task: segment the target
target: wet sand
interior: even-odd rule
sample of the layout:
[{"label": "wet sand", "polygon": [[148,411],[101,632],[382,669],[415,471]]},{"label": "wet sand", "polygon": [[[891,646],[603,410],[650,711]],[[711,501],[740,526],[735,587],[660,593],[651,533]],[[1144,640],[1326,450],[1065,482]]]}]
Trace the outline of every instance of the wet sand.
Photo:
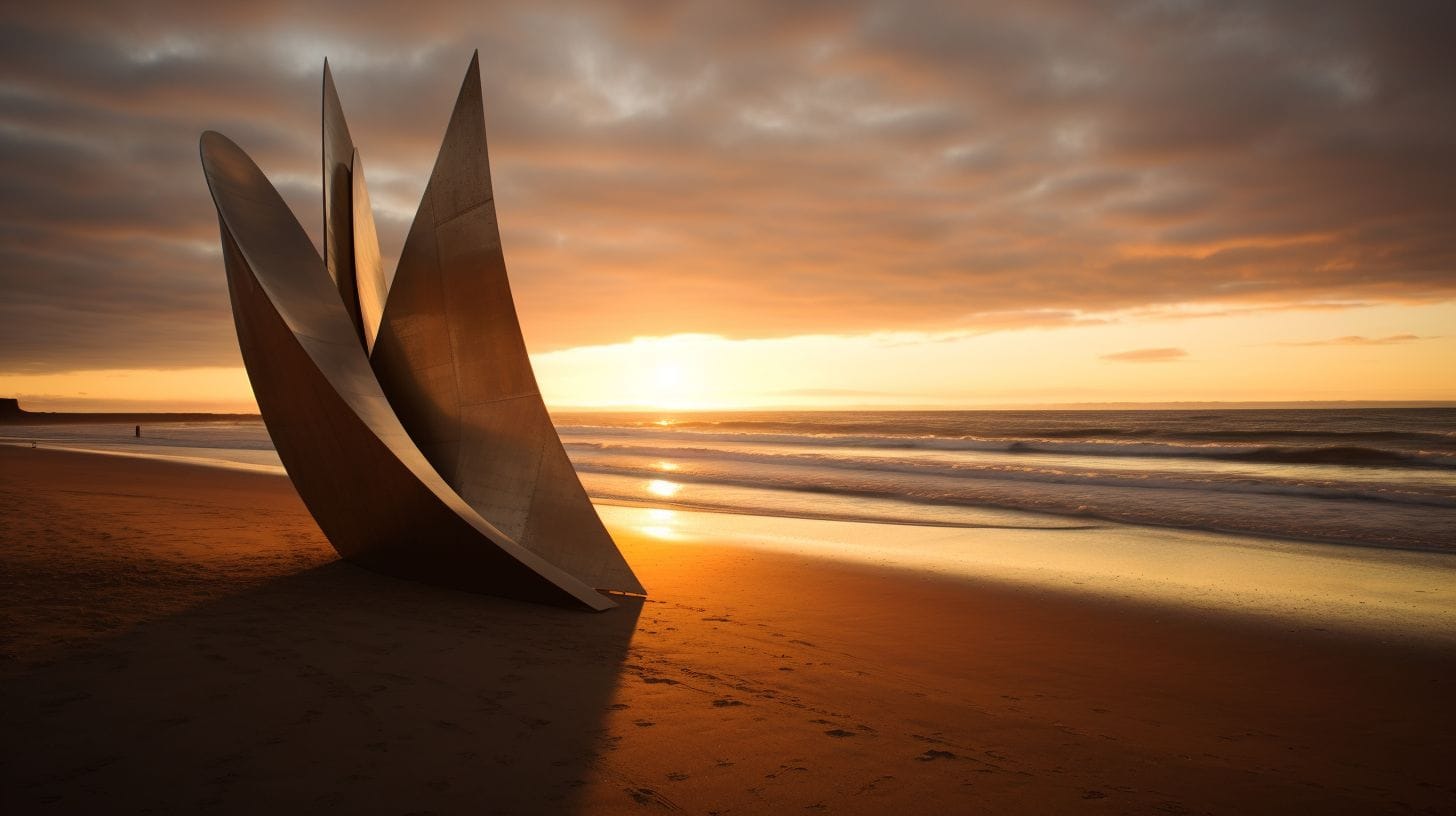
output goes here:
[{"label": "wet sand", "polygon": [[[1311,618],[1245,615],[1139,595],[1128,599],[1039,583],[850,563],[737,545],[730,532],[656,537],[619,524],[613,532],[652,595],[600,616],[526,605],[399,582],[338,562],[284,478],[162,462],[0,447],[0,745],[0,812],[15,813],[336,811],[354,813],[969,813],[1344,813],[1456,811],[1456,650],[1430,632],[1315,625]],[[896,527],[869,528],[892,540]]]}]

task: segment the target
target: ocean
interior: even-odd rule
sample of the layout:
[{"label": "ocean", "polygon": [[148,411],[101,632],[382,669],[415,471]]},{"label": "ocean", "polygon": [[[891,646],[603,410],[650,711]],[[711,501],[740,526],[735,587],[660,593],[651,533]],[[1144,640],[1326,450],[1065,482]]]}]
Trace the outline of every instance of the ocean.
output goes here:
[{"label": "ocean", "polygon": [[[1125,524],[1181,528],[1370,547],[1456,551],[1456,409],[1397,409],[886,411],[688,413],[568,413],[555,416],[563,441],[592,498],[601,503],[773,516],[951,527],[1058,529]],[[164,458],[275,472],[283,471],[261,422],[144,424],[142,439],[133,438],[131,425],[12,426],[0,429],[0,441]]]}]

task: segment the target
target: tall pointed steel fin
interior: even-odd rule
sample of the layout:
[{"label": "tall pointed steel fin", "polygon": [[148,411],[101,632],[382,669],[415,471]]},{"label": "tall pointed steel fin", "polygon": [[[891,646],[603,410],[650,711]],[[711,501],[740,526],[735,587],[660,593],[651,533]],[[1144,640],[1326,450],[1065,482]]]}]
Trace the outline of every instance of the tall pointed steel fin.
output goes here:
[{"label": "tall pointed steel fin", "polygon": [[323,249],[324,264],[335,284],[362,345],[367,343],[360,312],[358,288],[356,282],[353,231],[354,209],[351,203],[354,186],[351,177],[354,147],[327,60],[323,70],[322,111]]},{"label": "tall pointed steel fin", "polygon": [[218,212],[225,266],[241,352],[261,412],[279,456],[299,494],[329,540],[341,555],[381,572],[474,591],[600,610],[616,605],[573,576],[512,540],[471,508],[440,476],[411,440],[391,409],[313,244],[272,185],[239,146],[217,133],[205,132],[199,144],[204,171]]},{"label": "tall pointed steel fin", "polygon": [[367,351],[373,350],[387,294],[388,285],[384,276],[376,228],[366,183],[364,169],[359,151],[355,147],[351,164],[352,192],[352,227],[354,262],[360,323]]},{"label": "tall pointed steel fin", "polygon": [[429,461],[470,506],[526,548],[597,589],[645,593],[593,508],[554,428],[534,378],[508,282],[490,180],[477,51],[467,71],[428,185],[406,240],[387,299],[371,362],[400,420]]}]

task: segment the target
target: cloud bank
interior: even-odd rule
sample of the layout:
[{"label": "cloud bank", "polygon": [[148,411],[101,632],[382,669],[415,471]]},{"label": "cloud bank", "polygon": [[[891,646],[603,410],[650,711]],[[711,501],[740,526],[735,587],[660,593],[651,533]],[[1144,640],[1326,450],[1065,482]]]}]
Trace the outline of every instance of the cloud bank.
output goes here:
[{"label": "cloud bank", "polygon": [[1456,5],[1443,2],[1098,2],[1041,0],[1016,4],[912,3],[490,4],[411,4],[407,15],[355,4],[33,4],[0,12],[0,328],[0,372],[237,365],[214,219],[196,156],[196,136],[208,127],[230,135],[259,161],[314,236],[320,219],[318,108],[320,62],[329,56],[355,139],[366,159],[387,265],[403,241],[470,52],[479,47],[504,243],[527,336],[536,351],[687,332],[753,337],[880,331],[962,331],[1126,309],[1173,309],[1191,303],[1263,308],[1309,303],[1417,303],[1456,297],[1456,48]]},{"label": "cloud bank", "polygon": [[1179,360],[1188,356],[1188,352],[1184,349],[1168,347],[1169,348],[1150,348],[1138,349],[1102,355],[1101,359],[1118,362],[1146,363],[1151,362],[1171,362]]},{"label": "cloud bank", "polygon": [[1360,335],[1348,335],[1330,339],[1284,343],[1280,345],[1300,347],[1319,346],[1380,346],[1402,344],[1435,338],[1422,337],[1414,334],[1405,333],[1380,337],[1368,337]]}]

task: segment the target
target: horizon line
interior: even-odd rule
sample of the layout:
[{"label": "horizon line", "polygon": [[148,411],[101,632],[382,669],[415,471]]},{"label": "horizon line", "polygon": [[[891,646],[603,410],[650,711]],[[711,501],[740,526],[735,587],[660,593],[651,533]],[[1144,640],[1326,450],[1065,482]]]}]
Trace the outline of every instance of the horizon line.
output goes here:
[{"label": "horizon line", "polygon": [[[680,407],[658,407],[638,405],[575,405],[547,406],[551,414],[596,413],[684,414],[706,413],[813,412],[918,412],[1040,410],[1189,410],[1212,409],[1235,410],[1286,409],[1367,409],[1390,408],[1427,409],[1456,408],[1456,400],[1204,400],[1041,402],[990,404],[986,403],[957,406],[934,404],[777,405],[722,407],[702,406]],[[258,410],[216,410],[149,408],[144,409],[120,407],[92,410],[29,410],[22,403],[19,416],[183,416],[260,417]]]}]

